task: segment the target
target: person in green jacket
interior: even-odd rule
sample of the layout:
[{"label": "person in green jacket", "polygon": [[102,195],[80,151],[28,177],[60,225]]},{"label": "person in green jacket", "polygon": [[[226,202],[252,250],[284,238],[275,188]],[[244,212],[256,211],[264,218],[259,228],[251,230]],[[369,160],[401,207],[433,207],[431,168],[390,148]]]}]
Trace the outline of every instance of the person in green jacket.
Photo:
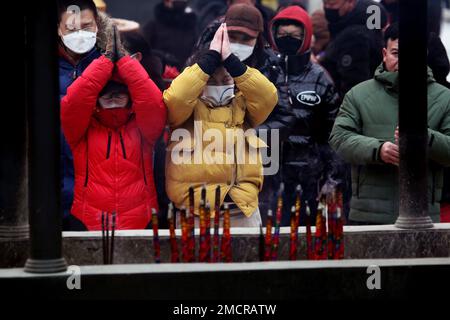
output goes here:
[{"label": "person in green jacket", "polygon": [[[394,224],[399,212],[398,181],[399,148],[395,136],[395,132],[398,126],[398,25],[394,24],[387,29],[385,35],[385,48],[383,48],[383,63],[377,68],[374,78],[359,84],[353,88],[346,94],[330,136],[330,145],[344,160],[352,164],[352,194],[351,207],[349,219],[351,224]],[[450,90],[436,82],[430,69],[428,67],[428,102],[429,170],[428,184],[429,214],[434,222],[439,222],[440,204],[443,182],[443,167],[450,167]]]}]

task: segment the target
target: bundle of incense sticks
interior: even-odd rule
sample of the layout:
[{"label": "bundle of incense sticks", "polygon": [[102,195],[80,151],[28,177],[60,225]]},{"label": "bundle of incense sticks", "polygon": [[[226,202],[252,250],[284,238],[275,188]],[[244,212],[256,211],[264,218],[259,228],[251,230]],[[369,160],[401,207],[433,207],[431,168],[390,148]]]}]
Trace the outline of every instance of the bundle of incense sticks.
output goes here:
[{"label": "bundle of incense sticks", "polygon": [[337,195],[336,223],[335,232],[335,254],[334,259],[344,259],[344,243],[343,239],[344,235],[343,231],[344,219],[342,212],[343,212],[343,199],[342,192],[338,192]]},{"label": "bundle of incense sticks", "polygon": [[315,244],[315,260],[319,260],[323,258],[324,249],[322,245],[323,234],[323,226],[325,223],[325,221],[323,221],[323,215],[324,207],[322,203],[323,202],[319,202],[317,210],[316,219],[316,225],[315,240],[314,238]]},{"label": "bundle of incense sticks", "polygon": [[180,218],[182,237],[181,235],[182,256],[182,261],[185,262],[189,262],[190,251],[189,250],[189,229],[186,214],[186,209],[183,205],[180,210]]},{"label": "bundle of incense sticks", "polygon": [[272,210],[269,209],[267,215],[266,229],[265,242],[264,261],[269,261],[271,257],[272,239],[272,227],[273,221],[272,223],[273,217]]},{"label": "bundle of incense sticks", "polygon": [[189,251],[188,260],[190,262],[195,262],[196,258],[196,254],[195,233],[195,226],[194,213],[195,209],[194,204],[195,206],[194,199],[194,191],[193,187],[189,187],[189,209],[187,217],[188,235],[188,253]]},{"label": "bundle of incense sticks", "polygon": [[307,255],[307,259],[309,260],[313,260],[314,258],[313,249],[313,245],[311,227],[311,211],[309,205],[307,201],[305,201],[306,211],[305,223],[306,227],[306,239]]},{"label": "bundle of incense sticks", "polygon": [[205,226],[206,230],[205,237],[205,248],[206,262],[211,262],[211,229],[210,231],[211,225],[211,208],[209,203],[208,200],[205,209]]},{"label": "bundle of incense sticks", "polygon": [[282,215],[283,201],[282,194],[283,196],[284,187],[284,183],[280,183],[280,188],[278,192],[277,209],[276,213],[275,228],[272,247],[272,255],[271,257],[272,261],[276,261],[278,257],[279,235]]},{"label": "bundle of incense sticks", "polygon": [[[101,220],[102,226],[102,239],[103,261],[104,264],[113,264],[114,256],[114,243],[115,239],[116,217],[116,212],[111,213],[111,227],[110,224],[109,216],[107,212],[102,212]],[[110,229],[111,231],[111,238],[110,235]]]},{"label": "bundle of incense sticks", "polygon": [[296,214],[296,219],[295,223],[297,228],[297,230],[300,225],[300,220],[301,202],[301,197],[302,189],[300,183],[296,188],[296,200],[295,204]]},{"label": "bundle of incense sticks", "polygon": [[230,223],[230,212],[228,204],[224,204],[224,216],[223,229],[223,233],[221,241],[221,261],[224,262],[232,262],[232,251],[231,244]]},{"label": "bundle of incense sticks", "polygon": [[168,219],[170,235],[171,256],[171,263],[175,263],[179,262],[179,257],[178,246],[175,231],[175,223],[174,210],[173,203],[169,203],[168,210]]},{"label": "bundle of incense sticks", "polygon": [[157,212],[153,207],[152,209],[152,220],[153,234],[154,254],[154,259],[156,263],[160,263],[160,244],[158,230],[158,217]]},{"label": "bundle of incense sticks", "polygon": [[296,215],[296,210],[295,206],[292,206],[291,211],[290,224],[291,230],[290,235],[289,260],[296,260],[297,258],[297,236]]},{"label": "bundle of incense sticks", "polygon": [[335,230],[336,224],[336,212],[337,208],[336,197],[336,193],[333,191],[331,194],[327,195],[327,213],[328,235],[328,246],[327,250],[328,254],[328,259],[333,259],[335,254],[335,238],[336,228]]},{"label": "bundle of incense sticks", "polygon": [[213,252],[212,261],[215,262],[219,262],[219,237],[220,215],[220,186],[216,186],[215,196],[214,217],[214,226],[213,247]]}]

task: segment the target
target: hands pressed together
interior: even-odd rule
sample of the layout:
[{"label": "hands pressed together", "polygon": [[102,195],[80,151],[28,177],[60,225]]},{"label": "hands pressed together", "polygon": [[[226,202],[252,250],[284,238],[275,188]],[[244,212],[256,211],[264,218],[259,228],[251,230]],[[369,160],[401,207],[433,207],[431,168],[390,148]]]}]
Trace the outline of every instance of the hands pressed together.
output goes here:
[{"label": "hands pressed together", "polygon": [[121,42],[120,37],[119,31],[118,31],[116,26],[113,26],[113,29],[106,45],[106,50],[104,54],[105,56],[106,57],[114,63],[116,62],[126,55],[127,55],[127,53]]},{"label": "hands pressed together", "polygon": [[222,61],[225,61],[231,54],[230,42],[229,40],[227,28],[226,23],[222,23],[219,27],[215,34],[213,39],[211,42],[210,46],[210,50],[213,50],[217,52],[221,55]]}]

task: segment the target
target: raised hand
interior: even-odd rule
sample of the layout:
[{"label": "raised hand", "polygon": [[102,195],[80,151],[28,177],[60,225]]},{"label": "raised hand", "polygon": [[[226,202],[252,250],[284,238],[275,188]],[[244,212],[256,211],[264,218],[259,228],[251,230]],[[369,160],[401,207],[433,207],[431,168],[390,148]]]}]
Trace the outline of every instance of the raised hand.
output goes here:
[{"label": "raised hand", "polygon": [[105,56],[115,63],[116,62],[121,58],[127,54],[127,53],[122,44],[120,38],[120,34],[116,26],[114,25],[106,46],[106,49]]},{"label": "raised hand", "polygon": [[212,41],[211,42],[210,46],[210,50],[213,50],[219,53],[220,55],[222,52],[223,33],[223,25],[224,24],[220,25],[216,32]]},{"label": "raised hand", "polygon": [[222,47],[221,51],[222,61],[224,61],[230,56],[232,52],[231,51],[229,38],[226,24],[225,22],[222,26],[223,30],[223,36]]}]

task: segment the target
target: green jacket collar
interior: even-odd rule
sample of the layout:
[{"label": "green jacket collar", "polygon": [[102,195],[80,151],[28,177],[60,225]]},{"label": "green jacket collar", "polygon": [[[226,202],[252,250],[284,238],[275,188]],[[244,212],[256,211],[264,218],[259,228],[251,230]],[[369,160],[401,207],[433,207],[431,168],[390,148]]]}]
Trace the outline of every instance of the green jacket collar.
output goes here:
[{"label": "green jacket collar", "polygon": [[[391,92],[397,94],[398,92],[398,72],[388,72],[384,67],[384,63],[382,63],[376,70],[375,72],[374,79],[379,82],[385,87],[388,92]],[[427,79],[428,84],[434,82],[435,82],[432,71],[428,66],[427,69]]]}]

